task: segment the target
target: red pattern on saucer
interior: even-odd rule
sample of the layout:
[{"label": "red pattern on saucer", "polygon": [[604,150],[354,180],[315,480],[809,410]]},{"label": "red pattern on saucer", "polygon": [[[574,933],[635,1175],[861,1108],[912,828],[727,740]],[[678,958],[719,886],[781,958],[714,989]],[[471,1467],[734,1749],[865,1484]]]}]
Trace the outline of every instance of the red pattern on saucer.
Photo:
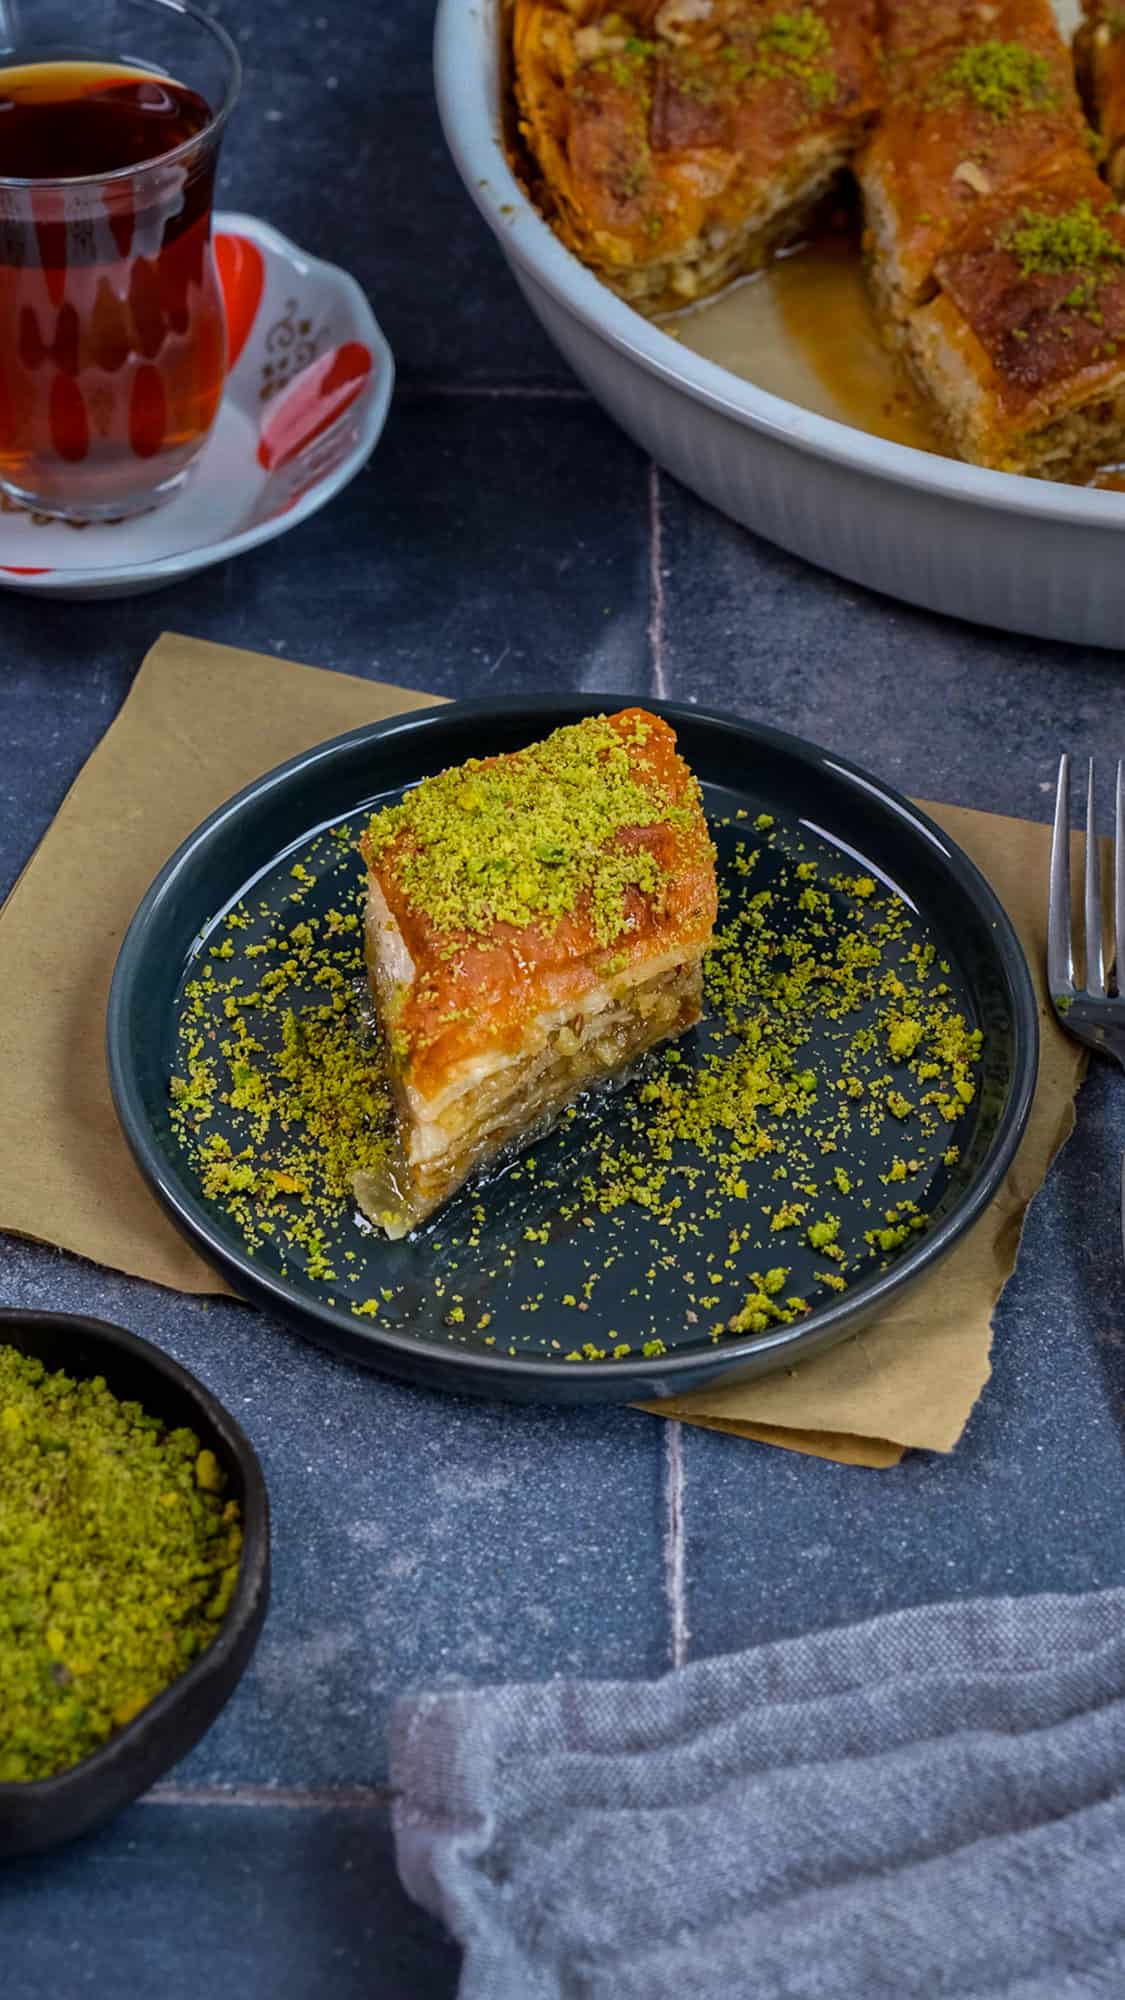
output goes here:
[{"label": "red pattern on saucer", "polygon": [[257,450],[258,463],[267,471],[277,471],[331,427],[360,394],[373,363],[370,351],[362,342],[348,341],[303,369],[271,406]]},{"label": "red pattern on saucer", "polygon": [[222,295],[227,329],[227,369],[230,373],[237,363],[255,321],[263,293],[265,273],[264,261],[257,245],[244,235],[221,232],[214,237],[214,251]]},{"label": "red pattern on saucer", "polygon": [[214,248],[228,331],[228,370],[217,421],[188,481],[166,505],[126,521],[84,525],[63,522],[0,498],[0,588],[69,597],[117,596],[152,589],[258,545],[294,525],[329,499],[364,463],[382,430],[393,384],[394,360],[362,291],[348,274],[311,256],[252,216],[227,214],[215,217]]}]

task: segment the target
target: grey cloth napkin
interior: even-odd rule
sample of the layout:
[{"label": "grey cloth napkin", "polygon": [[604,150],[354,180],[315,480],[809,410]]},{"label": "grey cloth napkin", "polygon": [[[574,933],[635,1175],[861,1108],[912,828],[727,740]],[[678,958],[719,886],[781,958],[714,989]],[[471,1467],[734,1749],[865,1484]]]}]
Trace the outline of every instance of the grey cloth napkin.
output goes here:
[{"label": "grey cloth napkin", "polygon": [[424,1694],[399,1701],[391,1725],[397,1864],[408,1892],[443,1921],[466,1948],[459,2000],[829,2000],[1073,2000],[1124,2000],[1125,1981],[1125,1590],[928,1606],[688,1666],[657,1682],[555,1683]]}]

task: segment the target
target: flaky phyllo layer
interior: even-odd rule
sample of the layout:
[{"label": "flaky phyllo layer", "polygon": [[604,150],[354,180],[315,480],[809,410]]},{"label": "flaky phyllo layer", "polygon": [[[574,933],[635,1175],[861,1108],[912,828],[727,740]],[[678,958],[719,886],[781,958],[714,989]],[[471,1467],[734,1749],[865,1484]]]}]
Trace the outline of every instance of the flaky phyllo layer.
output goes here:
[{"label": "flaky phyllo layer", "polygon": [[588,718],[516,753],[470,762],[425,781],[398,806],[375,815],[360,845],[368,865],[367,962],[376,1012],[386,1043],[398,1113],[399,1158],[383,1180],[358,1175],[355,1193],[364,1212],[391,1235],[402,1235],[435,1209],[475,1170],[545,1129],[582,1089],[620,1074],[646,1049],[692,1025],[701,1011],[701,961],[716,919],[714,857],[696,782],[676,750],[674,732],[659,718],[632,709],[610,718]]}]

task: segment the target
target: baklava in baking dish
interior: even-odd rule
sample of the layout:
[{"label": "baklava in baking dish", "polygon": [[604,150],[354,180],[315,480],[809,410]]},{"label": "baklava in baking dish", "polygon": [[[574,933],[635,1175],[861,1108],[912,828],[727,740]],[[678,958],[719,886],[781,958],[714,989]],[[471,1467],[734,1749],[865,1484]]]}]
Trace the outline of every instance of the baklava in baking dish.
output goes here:
[{"label": "baklava in baking dish", "polygon": [[[1111,193],[1125,194],[1125,0],[1087,0],[1074,51],[1063,38],[1053,0],[637,0],[507,0],[515,105],[536,199],[561,238],[616,291],[644,312],[657,314],[707,296],[825,223],[824,192],[859,183],[867,286],[887,347],[904,360],[924,402],[928,432],[968,462],[1055,480],[1084,481],[1125,453],[1125,370],[1117,358],[1122,322],[1122,224]],[[816,340],[847,339],[843,325]]]},{"label": "baklava in baking dish", "polygon": [[772,249],[794,239],[853,152],[876,108],[878,69],[874,0],[813,0],[813,4],[779,8],[775,0],[629,0],[612,7],[599,0],[515,0],[513,19],[514,79],[520,130],[538,177],[538,196],[561,238],[620,295],[647,312],[683,304],[760,265]]},{"label": "baklava in baking dish", "polygon": [[580,1090],[623,1072],[645,1049],[690,1027],[701,1015],[702,957],[711,938],[717,907],[714,856],[697,785],[666,722],[638,708],[608,717],[589,717],[519,751],[476,760],[432,777],[372,819],[360,843],[368,869],[367,960],[374,1006],[385,1039],[398,1114],[399,1160],[385,1177],[356,1176],[360,1208],[392,1237],[404,1235],[496,1155],[544,1131]]},{"label": "baklava in baking dish", "polygon": [[908,352],[917,377],[939,408],[954,444],[964,457],[983,464],[1054,479],[1075,479],[1125,452],[1125,222],[1109,191],[1088,164],[1026,185],[1016,201],[982,202],[971,224],[935,266],[939,293],[911,315],[907,330]]},{"label": "baklava in baking dish", "polygon": [[952,8],[945,24],[934,20],[922,45],[903,42],[901,9],[888,10],[888,25],[898,23],[899,38],[889,37],[884,70],[884,100],[878,124],[855,164],[864,203],[869,280],[890,332],[909,309],[934,293],[936,261],[956,243],[984,200],[1002,201],[1054,169],[1089,162],[1088,133],[1076,88],[1070,51],[1058,30],[1049,0],[1000,0],[986,8]]}]

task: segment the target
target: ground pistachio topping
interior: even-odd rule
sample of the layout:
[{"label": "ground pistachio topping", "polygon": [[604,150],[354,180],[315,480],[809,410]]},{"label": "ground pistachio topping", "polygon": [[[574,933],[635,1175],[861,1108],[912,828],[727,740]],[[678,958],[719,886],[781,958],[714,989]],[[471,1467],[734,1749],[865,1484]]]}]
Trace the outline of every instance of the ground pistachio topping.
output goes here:
[{"label": "ground pistachio topping", "polygon": [[756,72],[763,76],[786,76],[800,81],[816,96],[831,95],[835,88],[835,77],[830,64],[832,41],[827,25],[814,6],[806,6],[794,9],[782,9],[772,16],[756,37]]},{"label": "ground pistachio topping", "polygon": [[361,920],[356,908],[292,920],[290,905],[302,903],[314,878],[306,877],[262,935],[243,937],[252,918],[244,908],[227,915],[220,943],[210,945],[199,971],[184,987],[179,1029],[180,1061],[170,1081],[172,1128],[193,1153],[203,1193],[231,1215],[251,1252],[274,1235],[297,1251],[312,1277],[331,1280],[336,1275],[325,1234],[350,1206],[355,1173],[383,1174],[395,1149],[392,1100],[385,1053],[373,1035],[357,984],[362,976]]},{"label": "ground pistachio topping", "polygon": [[34,1781],[64,1771],[89,1754],[143,1709],[211,1641],[228,1607],[237,1577],[242,1542],[237,1503],[222,1497],[226,1479],[215,1457],[187,1427],[169,1431],[138,1404],[114,1397],[102,1377],[74,1380],[9,1346],[0,1346],[0,1782]]},{"label": "ground pistachio topping", "polygon": [[[1017,259],[1021,275],[1074,275],[1074,284],[1061,301],[1062,307],[1079,312],[1097,327],[1104,323],[1099,298],[1102,286],[1125,266],[1125,249],[1086,198],[1061,215],[1022,209],[1019,220],[1002,241]],[[1019,337],[1026,337],[1026,330],[1016,329]]]},{"label": "ground pistachio topping", "polygon": [[800,83],[812,107],[820,106],[835,97],[838,82],[832,62],[832,37],[826,24],[814,6],[779,9],[758,29],[725,45],[719,53],[732,83],[783,81]]},{"label": "ground pistachio topping", "polygon": [[369,1253],[373,1231],[356,1213],[350,1179],[357,1168],[394,1170],[396,1141],[386,1054],[373,1037],[363,964],[362,877],[347,824],[321,831],[224,916],[204,940],[182,992],[170,1117],[206,1195],[227,1214],[250,1253],[308,1281],[337,1306],[379,1326],[407,1332],[436,1313],[451,1343],[557,1355],[576,1364],[663,1353],[674,1336],[719,1341],[794,1323],[903,1251],[923,1231],[960,1154],[956,1132],[975,1099],[983,1038],[959,1006],[952,974],[917,913],[889,887],[811,834],[742,810],[711,825],[719,854],[719,923],[705,966],[705,1018],[690,1035],[657,1049],[623,1090],[591,1093],[565,1111],[556,1132],[461,1194],[387,1261]]},{"label": "ground pistachio topping", "polygon": [[814,5],[780,8],[759,27],[745,27],[719,49],[715,60],[709,52],[633,34],[624,35],[612,16],[602,21],[596,32],[600,40],[612,34],[612,45],[591,57],[588,67],[608,74],[619,87],[648,103],[652,97],[651,64],[663,60],[678,93],[707,103],[728,95],[731,86],[783,81],[798,83],[814,108],[834,98],[837,87],[831,32]]},{"label": "ground pistachio topping", "polygon": [[[663,876],[655,855],[643,845],[618,840],[626,830],[661,825],[690,826],[694,807],[674,802],[633,754],[622,731],[598,716],[561,729],[517,756],[488,762],[474,759],[423,782],[398,805],[375,814],[367,829],[366,852],[376,862],[393,848],[394,875],[413,905],[441,932],[482,935],[498,923],[554,929],[563,918],[582,911],[602,945],[617,940],[625,924],[627,891],[658,896]],[[632,725],[632,750],[643,748],[647,726],[640,716]]]},{"label": "ground pistachio topping", "polygon": [[1046,213],[1025,207],[1003,241],[1017,260],[1022,277],[1040,273],[1059,275],[1073,271],[1094,279],[1108,278],[1114,268],[1125,264],[1125,248],[1095,211],[1089,199],[1083,198],[1063,213]]},{"label": "ground pistachio topping", "polygon": [[1004,122],[1015,113],[1041,107],[1054,101],[1046,59],[1020,42],[991,39],[963,48],[939,73],[933,94],[941,101],[949,101],[964,95],[994,119]]}]

